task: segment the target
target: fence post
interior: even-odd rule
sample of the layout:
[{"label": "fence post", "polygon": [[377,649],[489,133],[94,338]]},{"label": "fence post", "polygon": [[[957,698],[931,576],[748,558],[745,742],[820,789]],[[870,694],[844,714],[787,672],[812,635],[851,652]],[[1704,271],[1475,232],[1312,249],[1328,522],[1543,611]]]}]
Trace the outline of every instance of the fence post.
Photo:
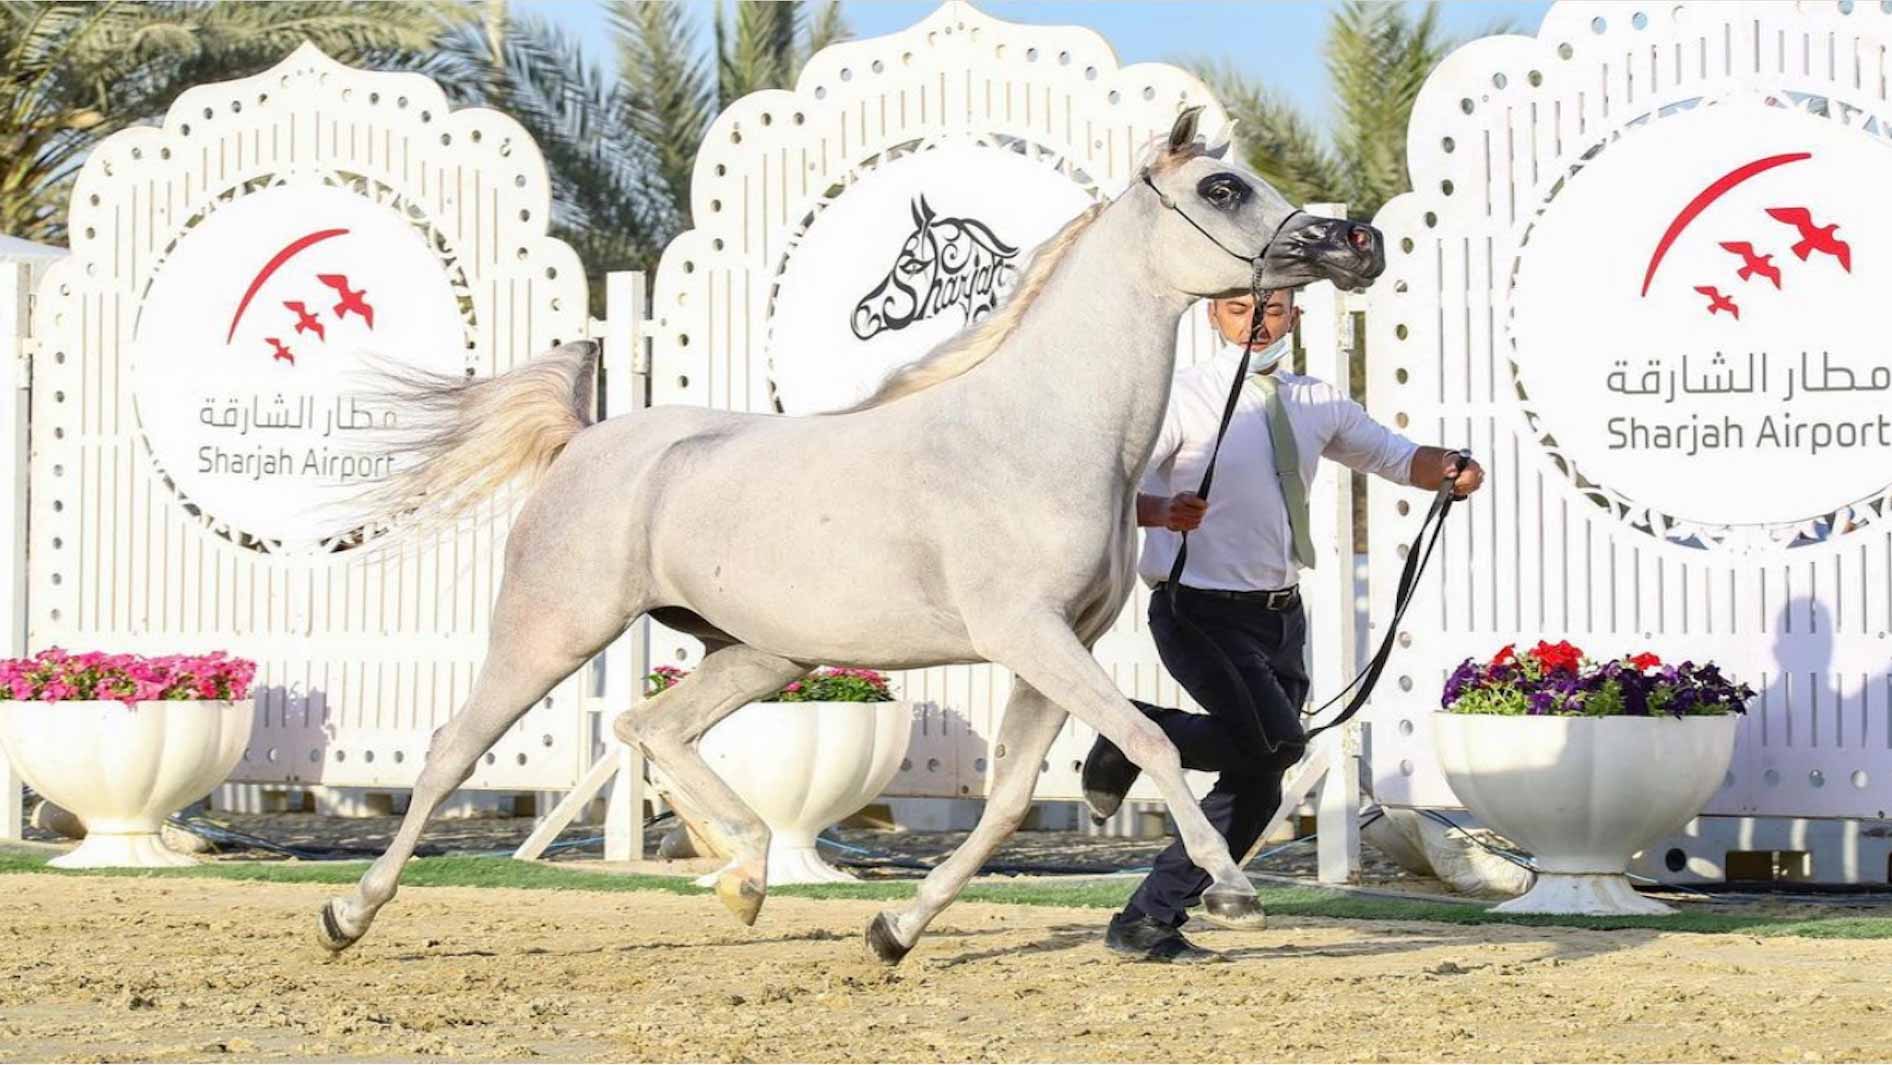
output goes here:
[{"label": "fence post", "polygon": [[[1350,471],[1338,470],[1317,479],[1310,492],[1312,535],[1319,554],[1319,566],[1303,579],[1310,612],[1310,676],[1315,697],[1323,701],[1353,678],[1357,669],[1355,618],[1353,497]],[[1320,880],[1327,883],[1357,879],[1361,867],[1358,819],[1361,802],[1358,761],[1360,748],[1359,725],[1351,724],[1316,739],[1330,748],[1317,806]],[[1331,383],[1344,397],[1351,392],[1351,325],[1345,295],[1329,283],[1304,289],[1301,334],[1307,373]],[[1324,217],[1346,218],[1345,204],[1310,204],[1308,213]]]},{"label": "fence post", "polygon": [[[26,649],[26,550],[29,443],[26,423],[30,380],[27,345],[31,272],[27,263],[0,263],[0,457],[0,477],[6,482],[0,489],[0,657],[24,656]],[[16,840],[22,838],[22,782],[0,752],[0,840]]]},{"label": "fence post", "polygon": [[[648,624],[641,618],[607,650],[601,732],[607,757],[619,762],[606,810],[604,857],[608,862],[643,859],[643,812],[645,793],[645,766],[642,752],[616,741],[611,724],[638,699],[641,679],[648,671]],[[649,367],[645,350],[646,278],[642,272],[613,272],[606,276],[606,330],[603,356],[606,379],[606,417],[633,412],[647,406]]]}]

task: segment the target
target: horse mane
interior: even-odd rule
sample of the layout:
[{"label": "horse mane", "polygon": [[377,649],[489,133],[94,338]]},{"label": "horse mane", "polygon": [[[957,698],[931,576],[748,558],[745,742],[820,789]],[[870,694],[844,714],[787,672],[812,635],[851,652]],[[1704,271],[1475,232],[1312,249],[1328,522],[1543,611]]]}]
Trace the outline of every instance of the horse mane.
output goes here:
[{"label": "horse mane", "polygon": [[1008,298],[982,321],[954,335],[917,360],[898,369],[868,398],[838,413],[848,413],[884,405],[896,399],[958,377],[989,358],[1014,331],[1080,235],[1101,216],[1110,201],[1102,201],[1083,210],[1037,249]]}]

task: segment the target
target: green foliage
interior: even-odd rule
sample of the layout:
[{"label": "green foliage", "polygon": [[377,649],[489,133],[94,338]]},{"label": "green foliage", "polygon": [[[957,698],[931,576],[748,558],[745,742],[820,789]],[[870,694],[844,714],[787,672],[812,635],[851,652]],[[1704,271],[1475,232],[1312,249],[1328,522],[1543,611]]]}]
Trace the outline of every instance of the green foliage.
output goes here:
[{"label": "green foliage", "polygon": [[67,200],[86,154],[101,139],[121,129],[158,120],[179,93],[196,84],[245,76],[268,68],[306,38],[344,62],[371,63],[384,56],[421,52],[467,10],[444,0],[400,4],[333,0],[294,0],[265,4],[157,0],[147,3],[89,3],[9,0],[0,3],[0,233],[51,244],[64,244]]},{"label": "green foliage", "polygon": [[127,126],[158,121],[177,94],[192,85],[246,76],[270,67],[306,38],[345,64],[426,74],[440,83],[454,103],[500,109],[524,124],[546,157],[555,194],[551,231],[575,247],[594,281],[613,269],[652,269],[669,240],[690,224],[689,187],[697,149],[712,118],[739,96],[763,88],[788,88],[813,51],[849,36],[839,3],[737,3],[731,26],[718,5],[715,68],[697,59],[697,29],[683,4],[618,0],[611,5],[616,77],[589,60],[577,40],[540,18],[515,16],[503,0],[475,5],[461,0],[388,3],[363,0],[284,0],[272,3],[222,3],[188,0],[104,4],[0,0],[0,233],[52,244],[64,243],[67,199],[85,155],[101,138]]},{"label": "green foliage", "polygon": [[[787,685],[764,701],[781,702],[880,702],[893,700],[887,677],[875,670],[823,667]],[[674,666],[661,665],[645,676],[646,697],[653,696],[674,687],[688,677],[690,672]]]},{"label": "green foliage", "polygon": [[689,190],[696,152],[713,117],[743,96],[765,89],[789,89],[812,52],[850,36],[838,0],[827,0],[810,23],[802,0],[737,0],[732,8],[717,0],[713,22],[713,72],[695,58],[697,27],[680,4],[623,2],[614,10],[614,37],[630,110],[626,126],[654,151],[669,198],[673,232],[690,226]]},{"label": "green foliage", "polygon": [[[1337,112],[1330,148],[1310,121],[1273,90],[1224,65],[1202,62],[1190,64],[1239,124],[1237,135],[1248,164],[1295,202],[1345,202],[1353,218],[1370,219],[1387,200],[1409,189],[1405,136],[1416,95],[1434,66],[1462,42],[1440,32],[1438,2],[1429,2],[1414,17],[1407,5],[1366,0],[1346,0],[1332,15],[1323,51]],[[1508,31],[1500,23],[1477,36]]]},{"label": "green foliage", "polygon": [[[1780,917],[1762,914],[1684,911],[1666,916],[1589,917],[1494,913],[1483,905],[1412,898],[1393,899],[1324,889],[1263,883],[1255,885],[1261,901],[1272,916],[1352,920],[1423,922],[1459,925],[1498,924],[1602,930],[1640,928],[1679,933],[1742,933],[1761,938],[1892,939],[1892,918],[1869,916]],[[403,887],[465,887],[613,893],[638,892],[708,895],[683,877],[603,873],[498,857],[438,857],[415,859],[404,868]],[[219,861],[185,868],[58,870],[47,867],[45,853],[0,847],[0,876],[28,874],[170,880],[183,878],[331,885],[351,885],[366,871],[368,862]],[[1135,879],[1100,879],[1038,880],[1018,884],[985,882],[970,884],[959,898],[966,902],[1117,910],[1127,901]],[[772,886],[770,896],[888,901],[912,898],[917,881]]]}]

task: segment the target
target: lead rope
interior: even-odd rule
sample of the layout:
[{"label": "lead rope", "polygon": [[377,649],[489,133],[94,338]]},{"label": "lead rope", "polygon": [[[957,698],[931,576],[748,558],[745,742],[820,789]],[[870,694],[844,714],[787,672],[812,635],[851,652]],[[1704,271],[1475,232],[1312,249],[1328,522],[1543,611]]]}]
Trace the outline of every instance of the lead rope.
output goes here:
[{"label": "lead rope", "polygon": [[[1458,474],[1470,459],[1469,451],[1459,450],[1459,464],[1445,476],[1407,554],[1395,600],[1394,614],[1382,643],[1369,663],[1336,695],[1304,717],[1315,716],[1352,691],[1354,697],[1332,721],[1306,732],[1298,743],[1303,746],[1321,733],[1348,721],[1365,705],[1391,655],[1400,622],[1415,594],[1419,580],[1443,530],[1446,516],[1457,497],[1453,489]],[[1199,644],[1207,648],[1249,710],[1244,721],[1265,752],[1273,755],[1283,747],[1268,735],[1251,692],[1227,653],[1185,615],[1178,595],[1188,552],[1188,533],[1184,531],[1165,589],[1173,620],[1193,634]],[[1258,255],[1244,258],[1198,224],[1154,183],[1147,167],[1140,178],[1157,196],[1163,207],[1174,211],[1220,250],[1251,265],[1250,291],[1257,314],[1272,291],[1260,286],[1265,258],[1287,223],[1301,212],[1296,208],[1281,220]],[[1250,365],[1256,330],[1251,327],[1225,405],[1214,443],[1196,495],[1208,502],[1219,452],[1233,418]]]}]

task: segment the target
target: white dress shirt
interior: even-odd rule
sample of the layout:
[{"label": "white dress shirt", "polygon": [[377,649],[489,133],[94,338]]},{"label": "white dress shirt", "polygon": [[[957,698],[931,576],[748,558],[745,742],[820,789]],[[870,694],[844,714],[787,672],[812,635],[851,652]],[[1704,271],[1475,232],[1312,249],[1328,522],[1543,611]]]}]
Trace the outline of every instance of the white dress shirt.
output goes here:
[{"label": "white dress shirt", "polygon": [[[1189,554],[1181,583],[1191,587],[1225,590],[1271,590],[1292,587],[1298,579],[1286,506],[1274,473],[1272,450],[1261,390],[1245,386],[1221,449],[1207,513],[1189,537]],[[1363,408],[1327,382],[1275,368],[1278,391],[1297,441],[1303,483],[1311,487],[1321,456],[1405,485],[1417,445],[1370,418]],[[1227,344],[1213,360],[1177,372],[1165,417],[1139,492],[1164,497],[1197,490],[1214,443],[1231,380],[1240,363],[1241,349]],[[1181,540],[1180,534],[1161,527],[1146,528],[1138,574],[1150,585],[1168,578]]]}]

